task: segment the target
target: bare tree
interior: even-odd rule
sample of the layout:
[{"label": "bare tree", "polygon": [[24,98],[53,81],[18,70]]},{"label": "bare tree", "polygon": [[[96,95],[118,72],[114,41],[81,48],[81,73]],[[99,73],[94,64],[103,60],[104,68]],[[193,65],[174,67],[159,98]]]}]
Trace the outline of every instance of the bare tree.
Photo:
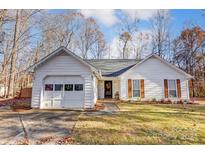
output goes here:
[{"label": "bare tree", "polygon": [[98,31],[98,40],[94,45],[93,49],[91,51],[92,53],[91,58],[98,59],[102,59],[106,54],[107,48],[108,50],[106,42],[104,38],[104,36],[102,32]]},{"label": "bare tree", "polygon": [[146,56],[146,54],[150,54],[146,52],[149,51],[150,41],[150,33],[143,31],[138,33],[137,34],[133,39],[132,44],[133,50],[133,54],[136,60],[137,59],[142,59],[144,53]]},{"label": "bare tree", "polygon": [[4,41],[1,47],[2,47],[2,52],[4,57],[2,65],[2,70],[1,74],[2,74],[4,80],[3,81],[6,86],[8,82],[8,91],[7,96],[14,96],[15,92],[15,80],[18,76],[18,68],[22,68],[20,66],[20,61],[21,59],[25,59],[25,54],[31,46],[31,41],[33,44],[33,40],[32,29],[35,24],[33,22],[31,23],[32,18],[35,14],[39,12],[39,10],[6,10],[6,19],[3,19],[7,22],[1,27],[4,31]]},{"label": "bare tree", "polygon": [[72,49],[76,48],[77,40],[81,28],[84,22],[84,18],[82,14],[74,10],[70,10],[63,14],[59,14],[55,15],[49,13],[45,14],[44,19],[40,24],[40,28],[42,32],[42,37],[38,43],[38,44],[42,44],[39,47],[41,46],[41,51],[43,51],[42,55],[43,54],[47,54],[60,46],[64,46],[70,49]]},{"label": "bare tree", "polygon": [[8,95],[11,94],[11,96],[15,96],[14,95],[15,90],[14,92],[15,84],[14,86],[16,69],[16,64],[17,54],[17,50],[18,46],[17,39],[19,37],[19,33],[20,29],[19,30],[20,18],[21,11],[20,10],[16,10],[15,24],[13,36],[13,42],[11,52],[11,59],[9,72],[8,87]]},{"label": "bare tree", "polygon": [[8,19],[7,15],[8,11],[6,10],[0,10],[0,54],[3,54],[2,45],[5,38],[5,33],[4,28],[3,28],[6,23]]},{"label": "bare tree", "polygon": [[169,27],[170,20],[170,16],[168,11],[166,10],[157,10],[157,11],[154,16],[150,20],[152,28],[152,53],[154,53],[162,57],[163,57],[168,54],[168,53],[170,49],[170,30],[169,32],[170,25]]},{"label": "bare tree", "polygon": [[[100,31],[98,26],[93,18],[87,18],[89,19],[85,19],[85,22],[81,28],[77,42],[78,48],[80,51],[82,58],[86,59],[93,56],[92,54],[94,53],[94,57],[99,57],[100,53],[104,50],[105,44],[104,40],[104,36]],[[97,54],[95,53],[98,52]]]},{"label": "bare tree", "polygon": [[138,28],[139,19],[137,17],[137,13],[135,17],[131,19],[128,15],[124,15],[121,19],[119,25],[119,47],[122,53],[122,58],[125,59],[123,58],[128,58],[130,53],[130,48],[131,50],[133,46],[132,42],[134,37],[136,37]]},{"label": "bare tree", "polygon": [[4,84],[8,89],[6,92],[7,97],[11,96],[11,97],[15,96],[16,92],[22,84],[27,82],[29,76],[24,70],[34,63],[36,63],[39,59],[60,46],[64,46],[72,50],[77,54],[85,58],[102,58],[103,54],[106,49],[106,44],[104,36],[94,19],[85,19],[83,15],[79,11],[75,10],[71,10],[67,11],[62,14],[53,14],[48,11],[44,10],[0,10],[0,45],[1,49],[0,50],[2,58],[0,59],[1,61],[0,82]]}]

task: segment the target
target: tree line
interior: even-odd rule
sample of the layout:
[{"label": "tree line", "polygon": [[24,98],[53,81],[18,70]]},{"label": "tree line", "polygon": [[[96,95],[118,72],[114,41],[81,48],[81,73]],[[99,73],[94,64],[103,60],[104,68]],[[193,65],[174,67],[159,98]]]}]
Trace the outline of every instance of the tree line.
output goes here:
[{"label": "tree line", "polygon": [[[84,59],[92,58],[97,59],[108,57],[111,52],[110,45],[106,40],[104,34],[94,18],[86,18],[77,10],[68,10],[60,14],[51,12],[47,10],[0,10],[0,66],[0,84],[5,86],[4,97],[13,97],[22,88],[28,86],[32,83],[32,75],[29,75],[26,69],[43,57],[56,49],[60,46],[64,46],[71,50]],[[156,54],[194,76],[194,78],[190,84],[191,90],[191,96],[205,96],[205,51],[204,53],[205,36],[204,29],[199,25],[193,24],[190,26],[185,26],[184,28],[178,36],[172,36],[170,25],[171,18],[169,12],[166,10],[157,10],[153,17],[149,19],[150,29],[149,33],[140,32],[139,27],[140,20],[137,15],[131,19],[125,13],[117,24],[119,58],[125,58],[139,59],[143,58],[143,53],[150,51]]]}]

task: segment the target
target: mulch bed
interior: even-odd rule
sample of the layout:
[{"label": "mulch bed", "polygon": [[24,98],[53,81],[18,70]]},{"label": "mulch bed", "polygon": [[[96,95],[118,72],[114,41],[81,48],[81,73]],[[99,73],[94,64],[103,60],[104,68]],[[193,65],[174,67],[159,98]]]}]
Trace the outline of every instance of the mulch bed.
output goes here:
[{"label": "mulch bed", "polygon": [[56,144],[61,145],[69,144],[73,144],[74,143],[74,139],[72,137],[68,136],[64,137],[63,137],[56,141]]},{"label": "mulch bed", "polygon": [[[181,101],[174,102],[170,101],[119,101],[116,103],[126,103],[141,104],[185,104]],[[186,103],[187,104],[198,104],[193,101],[191,101]]]},{"label": "mulch bed", "polygon": [[12,111],[19,112],[23,112],[31,109],[33,108],[26,108],[28,107],[22,108],[24,107],[20,108],[15,108],[11,107]]},{"label": "mulch bed", "polygon": [[20,145],[29,145],[29,143],[27,139],[24,139],[19,141],[15,144]]},{"label": "mulch bed", "polygon": [[45,142],[49,142],[55,138],[54,136],[50,136],[52,137],[48,137],[40,138],[36,143],[37,145],[41,145],[47,143]]},{"label": "mulch bed", "polygon": [[72,137],[68,136],[63,137],[59,138],[58,138],[55,136],[50,136],[52,137],[47,137],[41,138],[35,143],[38,145],[47,144],[47,143],[55,141],[54,142],[54,143],[59,145],[72,144],[74,143],[74,139]]}]

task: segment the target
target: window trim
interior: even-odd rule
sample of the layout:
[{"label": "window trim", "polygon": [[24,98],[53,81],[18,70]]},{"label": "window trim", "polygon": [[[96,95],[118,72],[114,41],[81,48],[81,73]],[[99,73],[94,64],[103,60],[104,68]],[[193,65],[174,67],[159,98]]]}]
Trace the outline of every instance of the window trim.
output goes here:
[{"label": "window trim", "polygon": [[[141,81],[140,83],[141,79],[132,79],[132,94],[132,98],[141,98],[141,87],[140,89],[141,85]],[[134,96],[134,81],[133,83],[134,80],[138,80],[139,82],[139,97]]]},{"label": "window trim", "polygon": [[[84,91],[84,84],[80,83],[76,83],[75,85],[74,83],[74,90],[72,91]],[[75,87],[77,85],[82,85],[82,90],[76,90]]]},{"label": "window trim", "polygon": [[[49,84],[44,84],[44,91],[49,92],[54,91],[54,84],[51,84],[47,83]],[[52,87],[53,85],[52,90],[46,90],[46,85],[52,85]]]},{"label": "window trim", "polygon": [[[168,98],[178,98],[178,94],[177,83],[177,79],[167,79],[168,81]],[[175,81],[176,93],[176,97],[170,97],[170,93],[169,82],[170,80],[174,80]],[[173,90],[175,89],[170,89]]]},{"label": "window trim", "polygon": [[[64,88],[63,91],[66,92],[73,92],[74,90],[74,85],[76,84],[71,83],[68,83],[64,84]],[[72,86],[72,90],[65,90],[65,85],[73,85]]]},{"label": "window trim", "polygon": [[[56,92],[64,92],[64,84],[54,84],[54,88],[53,91]],[[63,85],[62,88],[62,90],[55,90],[55,86],[57,85]]]},{"label": "window trim", "polygon": [[[82,83],[68,83],[64,84],[58,83],[60,84],[56,83],[52,84],[47,83],[49,84],[44,84],[44,91],[47,92],[69,92],[80,91],[84,91],[84,84]],[[65,89],[65,85],[73,85],[73,90],[71,91],[66,91]],[[59,91],[56,91],[55,89],[55,85],[63,85],[63,89]],[[75,85],[82,85],[82,90],[75,90]],[[52,85],[53,87],[51,91],[50,90],[46,90],[45,87],[47,85]]]}]

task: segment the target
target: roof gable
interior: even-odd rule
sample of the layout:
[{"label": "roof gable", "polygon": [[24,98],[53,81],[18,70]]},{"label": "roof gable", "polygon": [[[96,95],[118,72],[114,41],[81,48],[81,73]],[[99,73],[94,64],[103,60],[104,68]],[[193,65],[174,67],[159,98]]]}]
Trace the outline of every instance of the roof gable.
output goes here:
[{"label": "roof gable", "polygon": [[80,57],[75,54],[66,48],[64,47],[59,47],[59,48],[49,54],[33,65],[28,69],[34,68],[38,68],[37,67],[50,59],[54,56],[58,55],[59,53],[63,51],[67,53],[67,54],[71,56],[83,64],[89,67],[94,70],[97,70],[97,68],[96,68],[89,63],[84,60]]},{"label": "roof gable", "polygon": [[126,73],[138,66],[148,60],[153,57],[157,59],[169,67],[170,67],[181,74],[187,77],[188,78],[193,78],[191,75],[178,68],[177,66],[173,65],[167,61],[155,54],[152,54],[150,55],[143,60],[138,63],[131,68],[125,72],[123,73]]}]

